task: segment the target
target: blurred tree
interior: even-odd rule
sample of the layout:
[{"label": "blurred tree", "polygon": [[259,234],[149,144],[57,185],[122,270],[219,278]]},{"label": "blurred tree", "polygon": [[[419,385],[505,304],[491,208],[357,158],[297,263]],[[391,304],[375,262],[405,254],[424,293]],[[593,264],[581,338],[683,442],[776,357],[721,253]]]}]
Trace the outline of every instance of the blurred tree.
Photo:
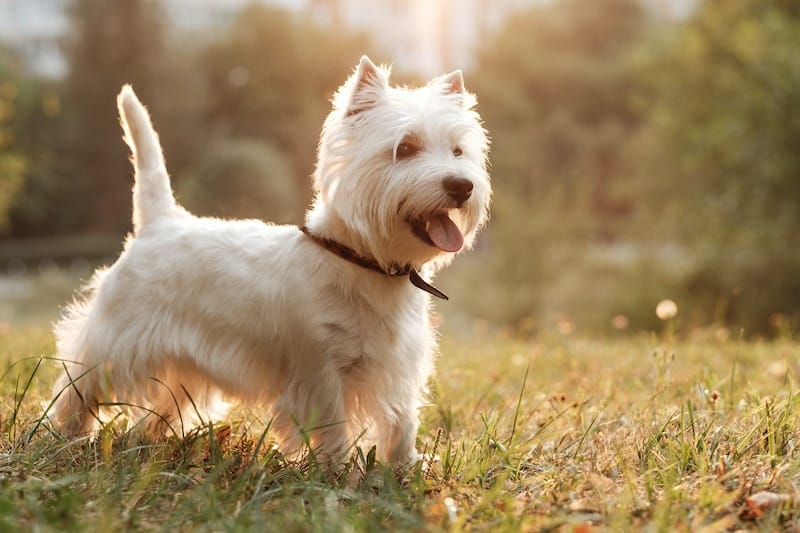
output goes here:
[{"label": "blurred tree", "polygon": [[540,4],[514,16],[478,53],[479,65],[467,81],[480,97],[480,110],[493,137],[492,155],[495,195],[491,231],[495,269],[502,273],[500,319],[515,322],[537,313],[544,290],[581,249],[580,243],[613,239],[619,234],[634,204],[626,187],[630,179],[624,155],[630,137],[642,122],[642,115],[631,103],[635,83],[628,61],[633,50],[641,44],[647,19],[638,0],[562,0]]},{"label": "blurred tree", "polygon": [[143,102],[154,102],[155,79],[162,71],[160,61],[164,52],[162,26],[163,16],[157,3],[149,0],[72,0],[70,7],[72,30],[65,48],[69,63],[69,73],[63,87],[63,100],[66,158],[62,174],[70,177],[69,187],[64,187],[62,201],[76,206],[72,228],[102,233],[116,233],[129,228],[130,208],[131,172],[126,149],[122,143],[114,98],[123,83],[132,83]]},{"label": "blurred tree", "polygon": [[200,215],[230,218],[258,218],[277,223],[297,222],[301,219],[303,206],[287,158],[278,150],[262,142],[253,140],[224,141],[213,149],[209,154],[198,162],[196,170],[180,182],[176,191],[180,203],[192,212]]},{"label": "blurred tree", "polygon": [[23,186],[25,177],[25,161],[18,151],[12,123],[16,115],[15,103],[18,91],[18,81],[12,70],[10,61],[4,51],[0,50],[0,235],[8,230],[8,214],[19,192]]},{"label": "blurred tree", "polygon": [[[767,333],[774,324],[800,323],[800,153],[800,18],[800,3],[789,1],[732,0],[726,3],[703,1],[688,19],[675,24],[653,24],[635,0],[558,0],[515,17],[480,55],[480,66],[471,83],[481,97],[481,111],[494,138],[493,154],[496,197],[490,244],[500,287],[476,284],[477,300],[496,304],[480,307],[502,320],[514,322],[530,315],[540,318],[545,310],[561,310],[599,326],[617,312],[629,315],[632,327],[652,327],[652,307],[660,297],[678,298],[688,325],[716,323],[742,325],[749,333]],[[596,246],[610,236],[632,243],[615,249]]]},{"label": "blurred tree", "polygon": [[304,18],[253,4],[220,39],[219,34],[195,35],[165,31],[167,23],[157,3],[150,0],[70,0],[72,29],[64,47],[70,67],[67,79],[55,85],[29,79],[20,84],[15,134],[29,163],[28,179],[12,210],[12,236],[21,237],[79,233],[117,233],[129,230],[131,173],[116,116],[115,96],[122,84],[130,81],[150,110],[164,146],[176,189],[184,178],[192,182],[199,157],[225,138],[249,138],[268,143],[290,158],[288,163],[277,157],[280,169],[287,165],[301,190],[307,191],[319,129],[327,110],[326,98],[357,62],[364,40],[323,29]]},{"label": "blurred tree", "polygon": [[24,185],[17,196],[10,212],[10,233],[12,237],[19,238],[47,235],[74,228],[74,213],[84,206],[75,206],[63,201],[64,195],[73,180],[64,177],[63,165],[66,160],[64,137],[61,118],[61,100],[58,86],[53,82],[27,77],[19,77],[16,83],[17,90],[15,114],[13,128],[16,145],[26,162],[26,177]]},{"label": "blurred tree", "polygon": [[316,25],[311,19],[268,6],[252,4],[239,15],[226,35],[211,47],[206,57],[206,69],[208,80],[210,122],[217,135],[262,139],[289,156],[302,192],[308,191],[308,177],[313,169],[315,150],[321,126],[330,106],[327,99],[351,71],[367,48],[366,37],[354,36]]},{"label": "blurred tree", "polygon": [[697,300],[706,298],[707,318],[732,322],[757,332],[769,329],[769,316],[775,313],[800,317],[800,122],[800,3],[789,0],[731,0],[724,2],[703,2],[685,25],[653,49],[643,64],[642,76],[648,83],[650,159],[646,168],[648,209],[642,211],[661,224],[661,237],[685,243],[698,259],[695,274],[686,282]]},{"label": "blurred tree", "polygon": [[[641,43],[644,16],[638,0],[601,0],[587,3],[580,0],[563,0],[537,6],[511,19],[507,25],[492,41],[492,45],[479,51],[480,68],[475,72],[484,117],[497,141],[494,148],[495,170],[505,177],[499,185],[511,184],[516,198],[527,204],[541,201],[544,195],[558,193],[567,208],[588,199],[589,204],[579,206],[600,215],[612,215],[628,210],[612,197],[611,182],[619,173],[620,147],[631,130],[641,122],[641,115],[631,104],[632,78],[628,60],[632,50]],[[581,190],[589,188],[589,198],[582,198]]]},{"label": "blurred tree", "polygon": [[25,161],[20,154],[13,150],[13,139],[8,128],[3,126],[3,117],[13,109],[12,104],[13,96],[9,98],[9,89],[13,87],[9,84],[0,83],[0,234],[6,232],[8,228],[8,214],[19,192],[23,187],[25,176]]}]

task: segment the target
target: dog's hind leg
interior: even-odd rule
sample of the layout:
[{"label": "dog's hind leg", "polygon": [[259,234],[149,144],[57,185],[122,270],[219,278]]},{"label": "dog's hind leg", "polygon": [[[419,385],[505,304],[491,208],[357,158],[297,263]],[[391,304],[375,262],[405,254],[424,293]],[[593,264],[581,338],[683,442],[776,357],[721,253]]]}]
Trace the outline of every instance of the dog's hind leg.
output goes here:
[{"label": "dog's hind leg", "polygon": [[81,365],[71,364],[64,364],[64,372],[54,387],[53,392],[56,399],[53,408],[54,419],[63,434],[72,437],[93,433],[100,427],[99,408],[98,404],[101,394],[100,382],[101,370],[97,368],[85,368]]},{"label": "dog's hind leg", "polygon": [[222,419],[227,415],[230,405],[223,400],[220,390],[211,385],[194,369],[185,365],[167,364],[158,375],[149,377],[148,396],[149,411],[145,412],[146,433],[156,440],[166,434],[183,438],[189,431],[200,426],[207,426],[210,422]]},{"label": "dog's hind leg", "polygon": [[[63,372],[53,388],[54,403],[52,413],[55,423],[65,435],[72,437],[94,432],[100,425],[98,403],[103,400],[102,381],[104,369],[103,361],[94,355],[105,352],[93,348],[94,344],[89,339],[87,329],[91,308],[88,302],[75,302],[69,306],[65,315],[56,325],[54,331],[56,337],[57,353]],[[98,283],[103,274],[98,271],[92,283]]]}]

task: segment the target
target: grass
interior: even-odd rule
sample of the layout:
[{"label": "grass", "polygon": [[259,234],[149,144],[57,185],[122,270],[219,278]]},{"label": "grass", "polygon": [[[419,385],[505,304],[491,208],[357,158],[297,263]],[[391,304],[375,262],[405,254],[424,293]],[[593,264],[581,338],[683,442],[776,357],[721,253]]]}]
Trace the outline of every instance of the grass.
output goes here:
[{"label": "grass", "polygon": [[[796,388],[800,344],[793,341],[749,342],[708,338],[677,341],[646,335],[599,341],[554,335],[526,341],[498,333],[473,333],[467,338],[445,336],[430,405],[424,409],[419,444],[442,461],[409,470],[376,463],[369,449],[359,452],[344,472],[334,473],[310,460],[288,463],[272,445],[267,420],[254,411],[242,410],[227,422],[157,444],[110,425],[92,442],[63,440],[41,417],[58,365],[40,357],[54,354],[49,330],[32,326],[0,327],[0,531],[236,530],[347,531],[359,530],[702,531],[791,529],[800,526],[797,487],[800,483],[800,397]],[[776,498],[754,508],[748,497],[765,490]]]}]

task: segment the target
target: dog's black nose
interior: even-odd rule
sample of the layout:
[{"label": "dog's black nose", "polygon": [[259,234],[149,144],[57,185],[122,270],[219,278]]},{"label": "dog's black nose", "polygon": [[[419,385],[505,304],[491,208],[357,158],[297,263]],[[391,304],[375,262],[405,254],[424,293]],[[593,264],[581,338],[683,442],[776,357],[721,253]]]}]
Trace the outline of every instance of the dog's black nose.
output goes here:
[{"label": "dog's black nose", "polygon": [[450,197],[460,205],[467,201],[470,197],[473,189],[473,183],[469,180],[464,178],[453,176],[449,176],[443,179],[442,184],[444,189]]}]

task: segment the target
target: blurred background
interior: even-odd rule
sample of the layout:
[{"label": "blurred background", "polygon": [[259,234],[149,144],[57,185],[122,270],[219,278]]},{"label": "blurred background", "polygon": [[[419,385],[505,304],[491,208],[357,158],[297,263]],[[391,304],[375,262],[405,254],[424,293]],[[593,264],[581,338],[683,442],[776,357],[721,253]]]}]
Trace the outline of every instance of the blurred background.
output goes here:
[{"label": "blurred background", "polygon": [[115,96],[123,82],[131,82],[151,112],[162,139],[178,200],[197,214],[259,218],[298,225],[308,201],[317,137],[332,94],[365,52],[375,61],[394,64],[394,81],[418,83],[460,67],[493,139],[491,158],[495,193],[491,222],[473,251],[440,275],[436,283],[452,297],[442,312],[445,330],[502,326],[527,337],[555,330],[558,334],[618,335],[661,328],[654,306],[663,299],[676,301],[681,332],[719,337],[791,335],[800,320],[800,2],[793,0],[445,0],[0,0],[0,326],[53,320],[81,279],[86,280],[96,265],[113,261],[130,226],[131,172],[116,117]]}]

